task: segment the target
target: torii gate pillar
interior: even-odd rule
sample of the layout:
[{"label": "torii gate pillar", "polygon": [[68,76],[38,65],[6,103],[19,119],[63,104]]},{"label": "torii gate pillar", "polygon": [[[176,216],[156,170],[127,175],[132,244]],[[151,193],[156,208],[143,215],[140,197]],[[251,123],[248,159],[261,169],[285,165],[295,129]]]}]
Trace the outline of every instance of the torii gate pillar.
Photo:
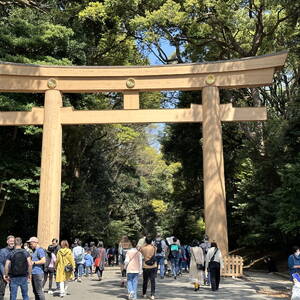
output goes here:
[{"label": "torii gate pillar", "polygon": [[61,167],[62,145],[62,128],[60,115],[62,104],[62,96],[60,91],[56,90],[45,90],[44,115],[42,149],[41,168],[40,191],[39,199],[38,228],[38,236],[41,242],[44,247],[50,243],[52,238],[59,238],[60,227],[61,191]]},{"label": "torii gate pillar", "polygon": [[204,200],[205,219],[206,233],[211,241],[216,241],[223,254],[228,254],[228,249],[227,216],[226,211],[226,193],[225,188],[224,165],[223,153],[222,134],[220,111],[219,88],[212,86],[202,88],[203,128],[203,163],[204,185]]}]

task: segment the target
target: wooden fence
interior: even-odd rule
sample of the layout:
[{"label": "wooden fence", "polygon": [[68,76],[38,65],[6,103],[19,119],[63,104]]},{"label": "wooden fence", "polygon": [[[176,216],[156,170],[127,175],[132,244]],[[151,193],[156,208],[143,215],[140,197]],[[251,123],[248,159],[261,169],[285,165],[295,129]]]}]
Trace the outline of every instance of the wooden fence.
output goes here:
[{"label": "wooden fence", "polygon": [[241,256],[233,255],[228,255],[223,258],[224,262],[224,268],[221,275],[224,276],[239,277],[243,276],[243,259]]}]

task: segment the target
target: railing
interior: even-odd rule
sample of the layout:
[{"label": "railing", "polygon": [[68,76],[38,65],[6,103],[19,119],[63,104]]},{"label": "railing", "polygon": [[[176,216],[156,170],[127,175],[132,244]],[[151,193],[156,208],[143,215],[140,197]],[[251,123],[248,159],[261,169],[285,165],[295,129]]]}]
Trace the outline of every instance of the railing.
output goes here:
[{"label": "railing", "polygon": [[228,255],[223,258],[224,262],[224,268],[222,271],[222,276],[240,277],[243,276],[243,259],[241,256],[233,255]]}]

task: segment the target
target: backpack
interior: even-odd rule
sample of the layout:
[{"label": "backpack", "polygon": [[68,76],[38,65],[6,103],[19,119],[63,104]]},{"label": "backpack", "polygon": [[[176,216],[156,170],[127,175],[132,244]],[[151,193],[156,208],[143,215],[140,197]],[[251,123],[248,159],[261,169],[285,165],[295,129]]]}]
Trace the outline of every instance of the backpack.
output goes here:
[{"label": "backpack", "polygon": [[81,263],[83,261],[84,257],[84,250],[82,247],[82,252],[76,255],[75,260],[76,263]]},{"label": "backpack", "polygon": [[10,273],[13,277],[22,276],[26,276],[28,272],[28,263],[26,253],[24,249],[22,250],[13,250],[12,253],[10,260],[11,262],[11,266]]},{"label": "backpack", "polygon": [[162,248],[162,240],[156,240],[155,243],[155,245],[157,249],[156,253],[157,251],[157,255],[158,254],[162,253],[163,249]]},{"label": "backpack", "polygon": [[173,258],[178,258],[179,254],[179,246],[176,244],[171,244],[170,247],[170,253]]},{"label": "backpack", "polygon": [[47,272],[48,272],[49,269],[48,269],[52,259],[52,253],[48,251],[47,251],[44,249],[45,254],[46,262],[44,265],[44,271]]}]

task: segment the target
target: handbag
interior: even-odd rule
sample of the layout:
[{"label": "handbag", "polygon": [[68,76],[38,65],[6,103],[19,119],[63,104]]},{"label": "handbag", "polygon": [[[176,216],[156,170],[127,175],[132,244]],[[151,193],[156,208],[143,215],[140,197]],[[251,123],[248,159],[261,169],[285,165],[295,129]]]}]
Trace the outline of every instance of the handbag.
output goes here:
[{"label": "handbag", "polygon": [[218,262],[213,261],[218,250],[218,249],[217,247],[213,255],[208,264],[208,271],[210,271],[212,267],[212,265],[216,265],[218,266],[221,264]]},{"label": "handbag", "polygon": [[145,261],[145,264],[149,266],[153,266],[156,262],[156,258],[154,254],[149,260]]},{"label": "handbag", "polygon": [[69,262],[64,268],[65,272],[69,272],[67,273],[73,272],[73,267]]},{"label": "handbag", "polygon": [[196,264],[197,271],[198,270],[203,271],[205,270],[205,266],[202,264],[197,263],[196,260],[193,250],[191,250],[191,252],[195,260]]},{"label": "handbag", "polygon": [[148,266],[153,266],[156,262],[156,252],[154,247],[153,246],[154,250],[154,254],[153,255],[149,260],[145,261],[145,264]]}]

